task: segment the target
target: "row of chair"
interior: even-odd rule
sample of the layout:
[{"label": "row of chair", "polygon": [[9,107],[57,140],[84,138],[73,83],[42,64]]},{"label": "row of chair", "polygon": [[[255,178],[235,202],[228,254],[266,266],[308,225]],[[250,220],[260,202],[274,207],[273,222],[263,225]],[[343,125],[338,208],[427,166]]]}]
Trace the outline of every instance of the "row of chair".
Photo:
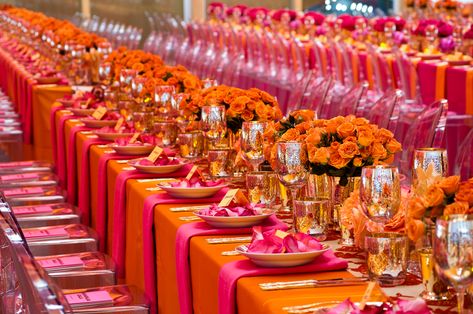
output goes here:
[{"label": "row of chair", "polygon": [[[58,182],[52,165],[46,162],[36,161],[12,161],[0,163],[0,313],[149,313],[148,300],[136,288],[123,285],[117,285],[116,281],[113,261],[109,257],[98,251],[97,237],[95,231],[80,223],[80,214],[77,209],[66,202],[65,194],[58,186]],[[0,98],[7,104],[7,98],[2,94]],[[3,144],[3,137],[0,135],[0,143]],[[21,146],[21,140],[15,146]]]},{"label": "row of chair", "polygon": [[72,19],[73,23],[83,29],[89,32],[95,33],[105,38],[107,38],[114,48],[125,46],[130,49],[137,49],[140,45],[144,31],[140,28],[135,26],[113,21],[94,15],[89,18],[84,17],[81,13],[76,13]]}]

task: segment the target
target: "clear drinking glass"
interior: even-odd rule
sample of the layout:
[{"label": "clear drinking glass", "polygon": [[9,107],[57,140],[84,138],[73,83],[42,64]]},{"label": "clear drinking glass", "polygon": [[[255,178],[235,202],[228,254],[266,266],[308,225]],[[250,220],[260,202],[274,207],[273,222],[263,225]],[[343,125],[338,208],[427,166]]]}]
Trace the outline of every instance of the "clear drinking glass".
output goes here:
[{"label": "clear drinking glass", "polygon": [[192,131],[194,132],[182,133],[178,135],[179,150],[181,157],[186,158],[191,158],[189,159],[196,158],[202,156],[204,145],[204,140],[203,135],[201,131]]},{"label": "clear drinking glass", "polygon": [[206,137],[209,141],[212,147],[214,147],[225,137],[226,132],[225,106],[203,106],[201,112],[201,125],[203,130]]},{"label": "clear drinking glass", "polygon": [[325,233],[327,229],[326,219],[326,215],[329,211],[329,200],[322,200],[307,198],[299,199],[294,201],[295,228],[297,232],[308,234],[316,238],[317,240],[322,241],[326,239],[326,235]]},{"label": "clear drinking glass", "polygon": [[385,165],[379,165],[377,166],[369,166],[363,167],[362,171],[360,187],[360,200],[362,208],[369,218],[377,222],[386,222],[395,215],[399,208],[401,197],[401,192],[399,175],[397,167]]},{"label": "clear drinking glass", "polygon": [[232,172],[232,162],[230,157],[232,152],[232,150],[228,148],[221,148],[217,149],[208,149],[208,153],[209,173],[212,179],[216,179],[221,178],[230,177]]},{"label": "clear drinking glass", "polygon": [[454,287],[457,292],[458,312],[464,313],[463,304],[464,306],[464,295],[468,287],[473,284],[473,215],[450,215],[436,219],[436,228],[433,240],[433,255],[435,264],[435,268],[440,278],[446,280]]},{"label": "clear drinking glass", "polygon": [[131,91],[132,95],[135,99],[141,98],[141,93],[142,93],[146,83],[148,79],[145,77],[141,76],[137,76],[133,78],[131,82]]},{"label": "clear drinking glass", "polygon": [[255,204],[262,203],[269,209],[275,201],[279,191],[279,181],[277,176],[274,172],[268,171],[260,171],[258,172],[254,172],[247,174],[246,179],[246,186],[250,202]]},{"label": "clear drinking glass", "polygon": [[218,84],[217,80],[211,79],[205,79],[201,82],[203,83],[203,88],[206,89],[211,87],[218,86]]},{"label": "clear drinking glass", "polygon": [[426,189],[433,184],[440,178],[448,176],[448,158],[446,149],[438,148],[417,148],[414,153],[414,158],[412,176],[413,189],[416,193],[421,194],[425,193]]},{"label": "clear drinking glass", "polygon": [[103,84],[107,86],[110,85],[112,77],[112,66],[111,62],[101,62],[99,65],[98,69],[99,79],[101,82]]},{"label": "clear drinking glass", "polygon": [[158,121],[154,123],[154,130],[156,134],[157,137],[162,140],[162,145],[165,147],[174,146],[176,142],[178,132],[177,123],[173,121]]},{"label": "clear drinking glass", "polygon": [[250,163],[252,167],[252,171],[257,171],[261,163],[264,162],[263,143],[263,135],[266,123],[262,122],[254,121],[248,122],[243,122],[242,126],[241,135],[241,150],[243,154],[244,159]]},{"label": "clear drinking glass", "polygon": [[408,239],[405,235],[398,233],[373,233],[365,236],[365,247],[367,254],[367,259],[368,273],[370,280],[377,280],[381,286],[396,286],[404,283],[406,277],[407,269],[408,245]]},{"label": "clear drinking glass", "polygon": [[154,101],[158,108],[158,116],[165,118],[176,117],[179,111],[178,104],[174,96],[176,92],[175,87],[171,85],[159,85],[155,87]]},{"label": "clear drinking glass", "polygon": [[122,92],[128,95],[131,93],[131,85],[133,78],[137,76],[138,73],[137,70],[129,69],[121,69],[120,74],[119,80],[120,84],[120,88]]},{"label": "clear drinking glass", "polygon": [[[307,158],[307,154],[304,148],[303,143],[295,141],[290,141],[286,142],[277,142],[276,172],[281,183],[288,188],[291,192],[293,203],[293,210],[295,206],[294,202],[296,199],[298,190],[305,185],[308,177],[307,164],[306,160]],[[294,231],[296,226],[294,211],[293,212],[293,227]]]}]

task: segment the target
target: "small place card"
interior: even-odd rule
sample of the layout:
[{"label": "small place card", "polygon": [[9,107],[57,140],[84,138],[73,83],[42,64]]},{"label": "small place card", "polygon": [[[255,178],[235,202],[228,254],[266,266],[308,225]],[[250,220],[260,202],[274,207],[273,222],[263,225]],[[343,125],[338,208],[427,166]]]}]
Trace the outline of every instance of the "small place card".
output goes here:
[{"label": "small place card", "polygon": [[33,162],[31,161],[25,161],[21,162],[12,162],[0,163],[0,168],[5,168],[22,167],[26,167],[33,166]]},{"label": "small place card", "polygon": [[39,177],[40,176],[36,173],[24,173],[26,174],[22,174],[4,175],[0,176],[0,180],[4,182],[13,181],[28,180],[32,179],[30,180],[38,179]]},{"label": "small place card", "polygon": [[244,206],[248,204],[249,202],[245,195],[243,193],[240,189],[229,189],[226,194],[221,201],[218,206],[223,207],[227,206],[234,200],[236,204]]},{"label": "small place card", "polygon": [[65,293],[65,297],[70,306],[74,308],[87,307],[101,305],[113,305],[113,299],[107,291],[100,290],[98,291],[93,291],[80,293],[66,294]]},{"label": "small place card", "polygon": [[23,188],[7,190],[4,191],[4,195],[7,197],[13,196],[28,195],[35,194],[39,194],[43,193],[44,190],[42,188],[38,187],[35,187],[31,188]]},{"label": "small place card", "polygon": [[140,134],[139,132],[135,132],[131,139],[130,139],[129,143],[131,144],[135,143],[138,138]]},{"label": "small place card", "polygon": [[62,239],[69,238],[69,233],[62,227],[57,227],[55,228],[42,229],[24,230],[23,232],[26,239],[30,240],[34,240],[38,241],[44,239]]},{"label": "small place card", "polygon": [[147,158],[149,160],[154,163],[156,161],[163,151],[163,148],[156,146]]},{"label": "small place card", "polygon": [[26,207],[12,207],[12,210],[15,215],[27,215],[44,214],[48,213],[49,214],[53,212],[53,210],[51,206],[28,206]]},{"label": "small place card", "polygon": [[119,131],[119,130],[123,124],[124,122],[124,118],[122,117],[120,117],[116,124],[114,128],[115,131]]},{"label": "small place card", "polygon": [[198,166],[196,165],[194,165],[189,172],[186,177],[187,180],[190,180],[198,168]]},{"label": "small place card", "polygon": [[69,256],[65,257],[61,257],[53,258],[42,259],[37,261],[43,268],[50,269],[54,269],[71,268],[80,266],[84,266],[84,262],[82,260],[79,256]]},{"label": "small place card", "polygon": [[107,111],[106,107],[100,106],[92,113],[92,117],[97,120],[101,120],[106,113]]}]

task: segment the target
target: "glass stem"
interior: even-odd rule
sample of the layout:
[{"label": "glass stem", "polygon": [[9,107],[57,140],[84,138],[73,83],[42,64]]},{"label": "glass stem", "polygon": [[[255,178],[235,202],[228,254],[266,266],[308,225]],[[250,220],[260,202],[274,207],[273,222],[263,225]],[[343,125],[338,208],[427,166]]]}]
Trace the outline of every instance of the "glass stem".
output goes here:
[{"label": "glass stem", "polygon": [[463,288],[457,288],[457,301],[458,313],[461,314],[463,313],[464,301],[465,289]]},{"label": "glass stem", "polygon": [[296,208],[295,203],[296,205],[296,200],[297,196],[298,188],[291,187],[290,189],[292,198],[292,214],[293,224],[293,228],[292,228],[294,232],[298,232],[298,230],[296,222],[297,222],[295,210]]}]

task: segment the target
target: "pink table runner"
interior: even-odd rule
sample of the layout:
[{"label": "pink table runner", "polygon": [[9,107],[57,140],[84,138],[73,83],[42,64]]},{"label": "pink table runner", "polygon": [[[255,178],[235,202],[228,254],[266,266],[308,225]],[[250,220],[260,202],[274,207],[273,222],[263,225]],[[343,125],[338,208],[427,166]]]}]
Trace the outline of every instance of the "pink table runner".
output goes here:
[{"label": "pink table runner", "polygon": [[56,133],[57,135],[56,126],[56,112],[65,108],[63,106],[62,104],[59,106],[53,106],[51,109],[50,114],[50,118],[51,134],[50,132],[51,137],[51,141],[53,156],[53,160],[55,165],[59,164],[58,163],[57,156],[57,138]]},{"label": "pink table runner", "polygon": [[104,144],[108,141],[101,140],[95,135],[91,135],[83,144],[81,155],[81,175],[79,176],[78,189],[78,206],[81,213],[82,214],[81,219],[83,224],[90,225],[90,165],[89,152],[92,145]]},{"label": "pink table runner", "polygon": [[154,221],[154,207],[161,204],[178,204],[207,203],[209,204],[217,202],[221,200],[228,190],[226,187],[210,198],[196,199],[176,199],[171,197],[166,193],[160,193],[149,196],[145,200],[143,212],[143,249],[144,271],[144,275],[145,293],[149,300],[151,300],[151,313],[156,313],[156,263],[154,251],[155,243],[154,241],[155,237],[153,233]]},{"label": "pink table runner", "polygon": [[[257,266],[247,259],[230,262],[224,265],[221,269],[219,275],[218,287],[219,293],[218,298],[219,314],[234,314],[236,307],[236,285],[239,278],[244,277],[250,277],[269,275],[304,273],[310,273],[340,270],[347,269],[348,262],[335,256],[333,251],[329,250],[319,257],[315,259],[312,263],[296,267],[286,268],[266,268]],[[181,307],[181,314],[183,312]]]},{"label": "pink table runner", "polygon": [[[192,297],[189,258],[189,248],[191,238],[195,236],[212,235],[237,234],[251,234],[253,228],[214,228],[204,222],[195,222],[185,224],[179,227],[176,236],[176,274],[178,283],[180,314],[192,314]],[[262,225],[267,229],[276,229],[286,230],[288,229],[287,225],[279,220],[272,214]]]},{"label": "pink table runner", "polygon": [[71,130],[69,136],[69,142],[67,164],[67,198],[69,203],[76,205],[76,197],[77,193],[76,184],[77,173],[76,164],[76,134],[81,131],[86,131],[91,129],[85,126],[81,125],[75,125]]},{"label": "pink table runner", "polygon": [[130,156],[120,155],[114,152],[112,153],[104,153],[100,158],[98,164],[97,174],[98,178],[98,184],[97,193],[98,197],[97,212],[97,220],[96,231],[98,236],[99,242],[99,247],[100,251],[104,251],[106,242],[106,222],[108,193],[107,192],[107,164],[109,160],[125,160]]},{"label": "pink table runner", "polygon": [[192,167],[192,165],[188,164],[175,172],[166,174],[147,174],[141,173],[136,170],[126,171],[121,172],[118,176],[115,183],[114,209],[113,226],[112,256],[116,264],[116,273],[119,278],[124,278],[125,265],[125,242],[126,206],[126,181],[130,179],[161,178],[174,178],[183,177],[187,175]]},{"label": "pink table runner", "polygon": [[57,133],[57,149],[56,153],[57,155],[55,159],[57,160],[56,167],[60,185],[62,188],[66,188],[67,180],[67,165],[66,161],[65,138],[65,134],[64,130],[65,128],[65,124],[67,120],[75,118],[76,117],[72,114],[68,115],[65,115],[60,118],[58,127],[56,131]]}]

